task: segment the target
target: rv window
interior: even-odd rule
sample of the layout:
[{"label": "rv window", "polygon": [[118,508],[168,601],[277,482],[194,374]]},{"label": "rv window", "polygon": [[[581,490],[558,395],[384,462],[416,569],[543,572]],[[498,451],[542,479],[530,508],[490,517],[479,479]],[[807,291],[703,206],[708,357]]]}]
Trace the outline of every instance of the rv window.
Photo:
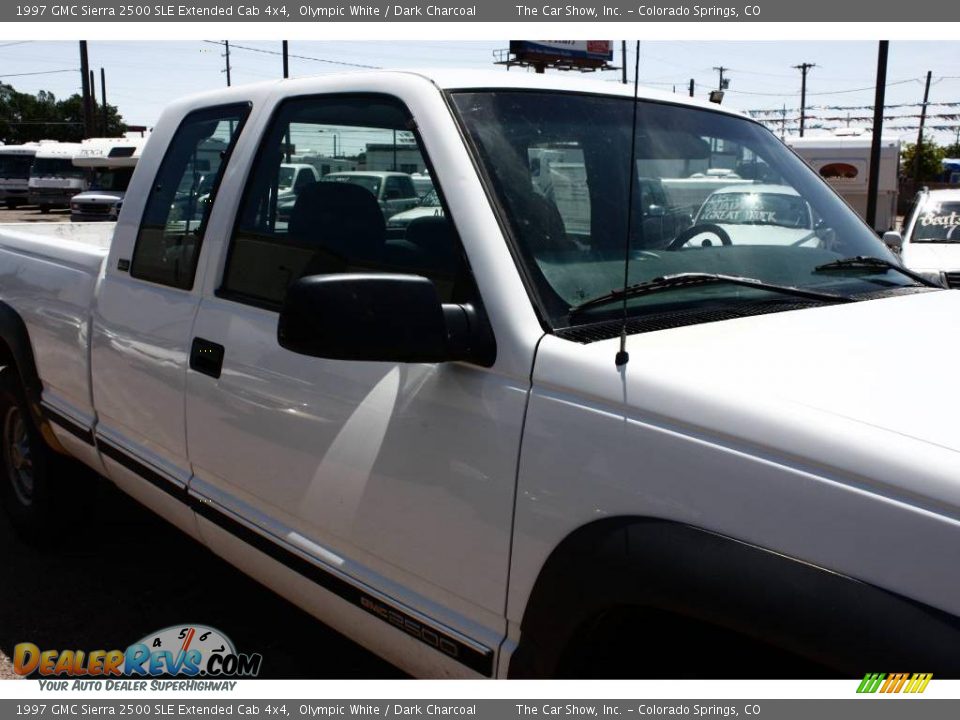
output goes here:
[{"label": "rv window", "polygon": [[821,167],[819,172],[822,177],[826,179],[854,179],[858,176],[859,172],[855,166],[845,162],[827,164]]}]

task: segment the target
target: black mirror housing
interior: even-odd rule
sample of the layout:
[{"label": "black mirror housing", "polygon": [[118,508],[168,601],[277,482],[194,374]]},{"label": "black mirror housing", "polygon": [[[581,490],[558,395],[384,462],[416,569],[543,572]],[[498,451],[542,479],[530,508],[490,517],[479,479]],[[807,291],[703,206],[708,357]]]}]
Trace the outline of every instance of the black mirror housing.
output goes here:
[{"label": "black mirror housing", "polygon": [[278,322],[278,342],[284,348],[299,354],[337,360],[430,363],[458,360],[473,360],[485,365],[484,359],[489,355],[488,343],[481,340],[489,334],[480,332],[476,311],[469,305],[445,305],[441,303],[434,285],[429,279],[420,276],[389,274],[334,274],[307,276],[290,285]]}]

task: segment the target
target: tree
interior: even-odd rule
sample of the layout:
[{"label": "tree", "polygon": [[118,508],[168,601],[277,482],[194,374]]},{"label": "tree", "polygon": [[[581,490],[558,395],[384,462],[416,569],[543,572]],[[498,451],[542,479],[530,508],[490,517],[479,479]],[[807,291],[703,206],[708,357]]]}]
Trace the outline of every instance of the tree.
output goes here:
[{"label": "tree", "polygon": [[[75,94],[59,102],[52,93],[41,90],[35,95],[17,92],[11,85],[0,83],[0,141],[10,145],[46,139],[58,140],[64,142],[79,142],[84,136],[82,95]],[[97,136],[121,136],[127,129],[117,108],[107,103],[107,129],[103,128],[102,108],[97,104],[94,132]]]},{"label": "tree", "polygon": [[[943,172],[941,162],[945,155],[945,148],[938,146],[930,140],[922,143],[922,150],[920,154],[920,167],[918,181],[936,181]],[[914,177],[915,160],[917,153],[916,143],[906,144],[902,152],[902,173],[910,178]]]}]

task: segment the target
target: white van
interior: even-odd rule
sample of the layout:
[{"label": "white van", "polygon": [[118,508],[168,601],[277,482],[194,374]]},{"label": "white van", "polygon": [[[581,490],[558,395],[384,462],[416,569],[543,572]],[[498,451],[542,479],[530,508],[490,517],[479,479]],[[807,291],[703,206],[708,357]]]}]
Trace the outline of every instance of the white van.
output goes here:
[{"label": "white van", "polygon": [[89,168],[76,167],[73,163],[73,159],[83,146],[79,143],[46,143],[38,147],[31,170],[28,185],[29,204],[37,205],[42,213],[48,213],[52,208],[68,208],[72,197],[88,189],[91,172]]}]

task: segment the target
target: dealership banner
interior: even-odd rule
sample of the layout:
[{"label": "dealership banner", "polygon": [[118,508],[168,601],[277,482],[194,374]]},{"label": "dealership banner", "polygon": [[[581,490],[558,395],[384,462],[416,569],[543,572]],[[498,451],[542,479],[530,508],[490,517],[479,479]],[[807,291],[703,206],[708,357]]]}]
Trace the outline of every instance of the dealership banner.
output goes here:
[{"label": "dealership banner", "polygon": [[751,0],[690,2],[682,0],[644,1],[610,0],[606,1],[544,2],[529,0],[472,0],[438,1],[404,0],[400,2],[346,2],[307,0],[193,0],[185,4],[131,0],[90,0],[85,2],[7,2],[0,4],[0,22],[168,22],[173,21],[208,22],[427,22],[431,21],[528,22],[812,22],[948,22],[960,20],[960,3],[940,0],[914,0],[908,3],[883,0],[838,3],[831,0],[806,0],[802,2],[788,2],[784,0]]},{"label": "dealership banner", "polygon": [[905,708],[902,700],[761,700],[739,699],[595,701],[530,699],[526,700],[481,699],[465,700],[303,700],[279,699],[275,700],[105,699],[70,698],[54,700],[19,702],[11,700],[0,701],[0,718],[88,718],[94,716],[127,716],[145,719],[192,717],[232,717],[265,719],[288,718],[295,720],[380,720],[384,718],[448,718],[490,720],[518,720],[531,717],[546,720],[589,720],[593,718],[738,718],[770,720],[808,720],[812,718],[842,718],[846,720],[892,720],[907,717],[916,720],[955,718],[960,710],[960,700],[911,700],[911,707]]}]

